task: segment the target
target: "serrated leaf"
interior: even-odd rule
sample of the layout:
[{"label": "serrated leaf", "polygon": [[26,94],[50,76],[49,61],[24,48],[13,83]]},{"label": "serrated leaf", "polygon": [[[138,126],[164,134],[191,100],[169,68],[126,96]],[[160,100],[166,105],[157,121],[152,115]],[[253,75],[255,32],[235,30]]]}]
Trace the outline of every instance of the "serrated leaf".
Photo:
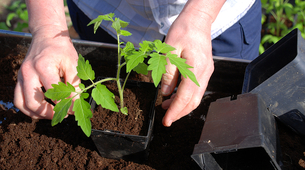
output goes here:
[{"label": "serrated leaf", "polygon": [[136,51],[127,57],[127,61],[126,72],[129,72],[134,68],[140,63],[142,63],[147,56],[147,55],[141,52],[137,51]]},{"label": "serrated leaf", "polygon": [[186,59],[181,58],[177,57],[177,55],[175,54],[167,53],[166,57],[168,57],[170,61],[170,63],[175,65],[178,69],[182,76],[184,76],[186,79],[187,77],[190,78],[197,86],[201,87],[200,86],[196,78],[196,77],[193,72],[188,69],[189,68],[193,68],[193,67],[185,63]]},{"label": "serrated leaf", "polygon": [[77,74],[80,79],[85,80],[94,80],[95,78],[95,72],[93,71],[91,66],[88,60],[85,61],[84,57],[80,54],[79,53],[78,66],[76,67],[78,72]]},{"label": "serrated leaf", "polygon": [[167,63],[165,56],[161,55],[157,53],[153,53],[152,55],[151,53],[151,57],[148,62],[149,65],[147,70],[152,70],[152,76],[155,87],[157,87],[161,80],[163,74],[166,73],[165,66]]},{"label": "serrated leaf", "polygon": [[75,88],[68,82],[67,81],[67,85],[62,82],[57,83],[59,84],[52,84],[52,86],[53,88],[48,89],[45,94],[46,97],[53,100],[59,100],[64,99],[70,96],[71,92],[75,92]]},{"label": "serrated leaf", "polygon": [[74,113],[75,117],[75,120],[78,121],[78,127],[79,125],[88,138],[91,134],[91,123],[90,118],[92,118],[92,113],[90,109],[91,108],[90,104],[86,101],[85,102],[84,98],[80,97],[80,98],[75,100],[73,108]]},{"label": "serrated leaf", "polygon": [[163,42],[163,43],[159,40],[155,40],[154,43],[155,47],[155,51],[160,52],[158,53],[163,53],[165,54],[171,51],[175,50],[175,48]]},{"label": "serrated leaf", "polygon": [[140,45],[140,46],[139,50],[143,52],[144,53],[148,52],[153,50],[153,46],[151,41],[144,41],[138,45]]},{"label": "serrated leaf", "polygon": [[135,51],[134,45],[130,42],[127,42],[125,46],[121,51],[121,56],[127,56],[131,54]]},{"label": "serrated leaf", "polygon": [[110,14],[103,15],[99,15],[96,19],[92,20],[89,24],[86,25],[88,26],[94,24],[94,35],[96,32],[103,20],[110,21],[111,21],[114,15],[114,13],[108,13]]},{"label": "serrated leaf", "polygon": [[147,75],[148,73],[148,69],[147,71],[148,66],[144,63],[140,63],[132,70],[135,71],[139,74],[142,74]]},{"label": "serrated leaf", "polygon": [[59,123],[61,123],[63,119],[64,119],[67,114],[68,110],[70,107],[72,103],[72,98],[67,98],[69,99],[62,99],[59,103],[58,102],[55,106],[53,110],[55,111],[55,113],[52,119],[51,124],[53,126],[54,126]]},{"label": "serrated leaf", "polygon": [[127,36],[131,36],[132,35],[129,31],[123,30],[121,30],[120,33],[120,35]]},{"label": "serrated leaf", "polygon": [[115,112],[119,112],[118,108],[114,100],[114,94],[107,89],[105,85],[99,84],[98,84],[95,86],[97,87],[92,90],[92,96],[96,103],[100,105],[104,108],[108,109]]},{"label": "serrated leaf", "polygon": [[124,28],[128,26],[129,24],[129,23],[120,19],[118,19],[121,27]]}]

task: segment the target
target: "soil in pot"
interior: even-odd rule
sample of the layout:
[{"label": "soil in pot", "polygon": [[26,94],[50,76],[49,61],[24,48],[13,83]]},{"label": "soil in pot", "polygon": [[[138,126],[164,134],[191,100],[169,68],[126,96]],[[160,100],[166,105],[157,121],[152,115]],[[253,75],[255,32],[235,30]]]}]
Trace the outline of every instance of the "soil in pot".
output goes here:
[{"label": "soil in pot", "polygon": [[[137,86],[126,86],[124,90],[124,104],[128,109],[128,116],[121,113],[113,112],[98,105],[95,109],[93,113],[93,117],[91,120],[93,129],[102,130],[110,130],[115,131],[121,133],[132,135],[139,135],[143,136],[147,135],[148,128],[149,124],[148,125],[149,112],[155,95],[155,91],[147,91],[147,89],[135,87]],[[115,96],[115,101],[119,107],[119,102],[120,100],[116,84],[115,82],[105,82],[107,87]]]}]

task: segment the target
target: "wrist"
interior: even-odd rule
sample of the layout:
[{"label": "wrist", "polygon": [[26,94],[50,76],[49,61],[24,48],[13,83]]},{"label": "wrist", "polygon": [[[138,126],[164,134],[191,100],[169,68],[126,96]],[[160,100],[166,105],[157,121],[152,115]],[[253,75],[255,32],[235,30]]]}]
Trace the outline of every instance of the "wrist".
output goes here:
[{"label": "wrist", "polygon": [[32,33],[33,38],[39,37],[44,38],[52,38],[52,39],[61,37],[65,37],[69,38],[69,33],[67,28],[62,28],[61,26],[47,25],[43,25],[45,26],[36,27],[36,28]]},{"label": "wrist", "polygon": [[215,20],[224,3],[225,3],[225,0],[220,0],[216,1],[212,0],[189,0],[186,4],[182,12],[182,13],[186,13],[189,17],[187,18],[191,19],[192,22],[199,23],[206,25],[212,25],[212,24]]}]

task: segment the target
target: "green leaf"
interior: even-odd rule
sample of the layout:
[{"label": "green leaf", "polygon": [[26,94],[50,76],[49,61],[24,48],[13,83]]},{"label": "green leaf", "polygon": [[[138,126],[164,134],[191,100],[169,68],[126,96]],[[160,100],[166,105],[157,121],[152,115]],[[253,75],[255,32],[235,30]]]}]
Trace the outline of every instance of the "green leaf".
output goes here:
[{"label": "green leaf", "polygon": [[10,21],[15,17],[17,17],[17,14],[13,13],[9,13],[7,16],[6,21],[7,26],[10,27],[11,27],[11,25]]},{"label": "green leaf", "polygon": [[163,42],[163,44],[160,40],[156,40],[154,41],[155,47],[155,51],[159,52],[160,53],[164,53],[164,54],[169,52],[175,50],[175,48]]},{"label": "green leaf", "polygon": [[120,20],[121,19],[118,19],[121,27],[124,28],[128,26],[130,24],[128,22]]},{"label": "green leaf", "polygon": [[122,108],[120,109],[121,113],[125,114],[123,115],[128,115],[128,111],[127,107]]},{"label": "green leaf", "polygon": [[110,21],[112,21],[112,19],[114,15],[114,13],[110,13],[105,15],[100,15],[95,19],[90,22],[87,26],[94,24],[94,35],[96,32],[103,20]]},{"label": "green leaf", "polygon": [[142,63],[147,56],[147,55],[141,52],[137,51],[136,51],[127,57],[127,61],[126,72],[129,72],[134,68],[140,63]]},{"label": "green leaf", "polygon": [[0,29],[5,30],[9,30],[9,29],[5,23],[4,22],[0,22]]},{"label": "green leaf", "polygon": [[157,53],[153,53],[150,55],[151,57],[148,62],[148,64],[151,64],[148,66],[148,70],[152,70],[152,76],[155,87],[157,87],[159,83],[161,80],[163,74],[166,73],[165,66],[167,63],[165,56],[161,55]]},{"label": "green leaf", "polygon": [[79,87],[82,91],[83,90],[85,89],[85,85],[83,83],[79,83]]},{"label": "green leaf", "polygon": [[260,54],[264,53],[265,49],[263,45],[261,43],[259,46],[259,54]]},{"label": "green leaf", "polygon": [[59,123],[61,123],[63,119],[64,119],[67,114],[68,110],[70,107],[72,103],[72,98],[68,98],[70,99],[62,99],[59,103],[58,102],[55,106],[53,110],[55,111],[55,113],[52,119],[51,124],[53,126],[54,126]]},{"label": "green leaf", "polygon": [[28,21],[28,12],[29,11],[25,10],[21,12],[19,16],[21,20],[22,19],[24,21]]},{"label": "green leaf", "polygon": [[138,45],[140,45],[140,46],[139,50],[143,52],[144,53],[149,52],[153,50],[153,45],[151,41],[144,41]]},{"label": "green leaf", "polygon": [[24,28],[28,28],[28,23],[22,23],[18,22],[20,23],[17,23],[16,29],[15,27],[13,30],[18,32],[22,32]]},{"label": "green leaf", "polygon": [[52,86],[53,88],[48,89],[45,94],[46,97],[53,100],[59,100],[64,99],[70,96],[71,94],[71,92],[75,92],[75,88],[68,82],[67,81],[67,85],[62,82],[58,82],[58,84],[52,84]]},{"label": "green leaf", "polygon": [[132,35],[129,31],[123,30],[121,30],[120,33],[120,35],[127,36],[131,36]]},{"label": "green leaf", "polygon": [[26,4],[25,3],[21,3],[19,7],[21,9],[26,9]]},{"label": "green leaf", "polygon": [[78,127],[79,125],[88,138],[91,134],[91,123],[90,118],[92,118],[92,113],[90,109],[91,108],[90,104],[86,101],[85,101],[83,97],[79,97],[81,98],[75,100],[73,108],[74,113],[75,117],[75,120],[78,121]]},{"label": "green leaf", "polygon": [[13,11],[17,9],[20,5],[21,1],[20,0],[16,0],[18,1],[14,1],[10,6],[5,6],[6,8]]},{"label": "green leaf", "polygon": [[88,60],[85,61],[84,57],[80,54],[79,53],[78,66],[75,68],[77,68],[78,74],[77,74],[80,79],[85,80],[89,80],[87,79],[94,80],[95,78],[95,73],[92,69],[91,65],[90,65]]},{"label": "green leaf", "polygon": [[189,68],[193,68],[193,67],[185,63],[186,59],[181,58],[177,57],[177,55],[175,54],[167,53],[166,57],[169,58],[170,62],[176,66],[180,72],[182,76],[184,76],[186,79],[187,77],[190,78],[197,86],[201,87],[200,86],[196,78],[196,77],[193,72],[188,69]]},{"label": "green leaf", "polygon": [[98,84],[95,86],[97,87],[92,90],[92,96],[96,103],[100,105],[104,108],[108,109],[115,112],[119,112],[118,108],[114,100],[114,94],[107,89],[105,85],[99,84]]},{"label": "green leaf", "polygon": [[118,18],[115,18],[115,22],[114,20],[111,27],[115,29],[118,35],[119,34],[121,33],[121,29],[120,20]]},{"label": "green leaf", "polygon": [[89,96],[89,94],[87,93],[81,93],[81,97],[85,99],[87,99]]},{"label": "green leaf", "polygon": [[144,63],[140,63],[132,70],[135,71],[139,74],[142,74],[147,75],[148,73],[148,69],[147,71],[148,66]]},{"label": "green leaf", "polygon": [[125,46],[121,51],[121,56],[127,56],[132,54],[135,50],[134,46],[131,42],[127,42]]}]

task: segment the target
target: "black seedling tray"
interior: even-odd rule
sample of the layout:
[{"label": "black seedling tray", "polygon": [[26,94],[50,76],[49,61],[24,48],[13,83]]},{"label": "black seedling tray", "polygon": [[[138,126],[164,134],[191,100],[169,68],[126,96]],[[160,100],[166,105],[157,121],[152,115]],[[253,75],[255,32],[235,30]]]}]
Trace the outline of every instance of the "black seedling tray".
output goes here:
[{"label": "black seedling tray", "polygon": [[228,170],[245,169],[249,170],[268,169],[281,169],[282,164],[280,161],[280,150],[277,135],[277,131],[274,117],[267,109],[262,99],[258,95],[249,93],[238,95],[236,99],[232,99],[230,97],[219,99],[214,102],[210,105],[205,124],[204,125],[199,142],[195,145],[192,157],[202,169],[209,170]]},{"label": "black seedling tray", "polygon": [[282,122],[300,134],[305,135],[305,40],[302,38],[301,33],[298,29],[295,29],[267,50],[261,55],[249,64],[246,69],[242,93],[251,93],[260,95],[263,99],[268,110]]}]

